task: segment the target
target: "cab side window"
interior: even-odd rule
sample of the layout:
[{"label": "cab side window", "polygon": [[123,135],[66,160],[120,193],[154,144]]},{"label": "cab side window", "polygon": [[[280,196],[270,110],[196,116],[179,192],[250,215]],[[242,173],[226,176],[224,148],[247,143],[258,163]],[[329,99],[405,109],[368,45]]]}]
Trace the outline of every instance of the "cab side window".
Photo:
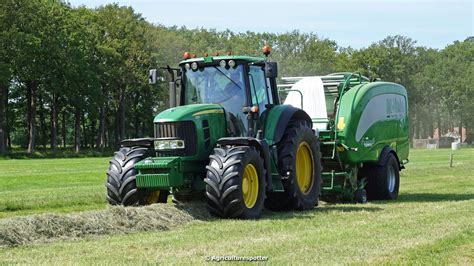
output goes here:
[{"label": "cab side window", "polygon": [[249,73],[249,80],[252,98],[252,105],[258,105],[261,114],[266,109],[266,105],[270,103],[268,99],[268,95],[269,85],[266,78],[265,79],[264,71],[262,66],[251,65]]}]

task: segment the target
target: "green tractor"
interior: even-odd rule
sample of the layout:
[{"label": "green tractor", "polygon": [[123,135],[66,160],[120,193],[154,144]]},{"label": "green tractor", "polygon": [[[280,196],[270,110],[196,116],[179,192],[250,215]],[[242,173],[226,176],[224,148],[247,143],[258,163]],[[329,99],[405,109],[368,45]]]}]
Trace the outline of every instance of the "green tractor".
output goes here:
[{"label": "green tractor", "polygon": [[[174,201],[183,201],[205,197],[210,212],[218,217],[251,219],[259,217],[264,207],[273,210],[308,210],[317,205],[320,197],[326,201],[341,200],[364,203],[368,200],[392,200],[397,198],[400,184],[400,171],[408,161],[408,96],[405,88],[399,84],[372,80],[355,73],[337,73],[324,76],[282,78],[283,84],[276,84],[277,64],[267,59],[270,49],[266,46],[263,51],[267,58],[243,56],[207,56],[196,58],[187,53],[177,69],[166,68],[170,74],[170,109],[163,111],[154,118],[154,138],[131,139],[122,141],[122,147],[111,161],[107,176],[107,199],[110,204],[137,205],[165,202],[171,192]],[[151,83],[156,82],[156,70],[152,70],[150,76]],[[285,98],[285,104],[281,104],[280,98]]]},{"label": "green tractor", "polygon": [[[260,216],[264,207],[273,210],[308,210],[317,205],[321,191],[322,177],[320,144],[314,130],[311,117],[301,109],[280,103],[276,81],[277,73],[277,63],[267,60],[270,49],[266,46],[263,51],[267,58],[228,55],[207,56],[196,58],[185,52],[185,58],[176,69],[167,68],[172,78],[170,84],[170,108],[158,114],[154,119],[154,138],[131,139],[122,141],[120,149],[111,161],[107,175],[107,199],[110,204],[131,205],[140,205],[156,203],[166,203],[169,194],[173,194],[173,200],[180,202],[201,197],[207,201],[207,208],[215,217],[253,219]],[[156,82],[156,69],[150,72],[150,83]]]}]

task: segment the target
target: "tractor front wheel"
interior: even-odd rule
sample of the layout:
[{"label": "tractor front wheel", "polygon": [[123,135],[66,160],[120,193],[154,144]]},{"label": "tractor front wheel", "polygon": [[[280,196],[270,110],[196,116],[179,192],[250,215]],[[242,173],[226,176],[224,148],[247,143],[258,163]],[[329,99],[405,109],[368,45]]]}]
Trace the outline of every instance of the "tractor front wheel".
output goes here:
[{"label": "tractor front wheel", "polygon": [[166,203],[169,192],[162,190],[147,190],[136,188],[136,175],[138,172],[134,167],[136,163],[142,160],[146,157],[147,149],[146,147],[133,146],[135,147],[122,147],[111,160],[109,168],[107,172],[107,181],[106,185],[107,191],[107,200],[109,204],[114,205],[135,206],[142,205],[146,205],[154,203]]},{"label": "tractor front wheel", "polygon": [[224,218],[231,218],[254,219],[260,217],[263,207],[265,196],[265,172],[263,159],[255,148],[244,146],[228,146],[215,148],[213,154],[209,156],[210,160],[208,167],[206,165],[207,173],[205,180],[206,186],[206,196],[208,209],[213,215]]}]

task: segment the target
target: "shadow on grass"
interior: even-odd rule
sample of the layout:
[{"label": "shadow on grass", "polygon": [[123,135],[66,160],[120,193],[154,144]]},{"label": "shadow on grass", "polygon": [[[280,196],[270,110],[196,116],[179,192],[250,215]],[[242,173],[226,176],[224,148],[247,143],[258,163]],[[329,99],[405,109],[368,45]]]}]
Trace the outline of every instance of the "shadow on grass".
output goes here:
[{"label": "shadow on grass", "polygon": [[[374,212],[383,210],[383,208],[373,206],[367,207],[360,205],[355,205],[351,206],[334,204],[325,204],[311,210],[305,211],[271,211],[264,208],[261,219],[289,219],[293,218],[304,219],[309,219],[321,213],[337,212],[342,213],[370,212]],[[197,220],[205,221],[219,219],[211,215],[208,211],[206,207],[206,203],[202,201],[196,201],[198,202],[193,202],[174,204],[176,208],[187,213]]]},{"label": "shadow on grass", "polygon": [[263,214],[262,219],[271,219],[269,220],[278,219],[290,219],[294,218],[303,219],[312,219],[315,215],[328,213],[332,212],[345,213],[370,212],[375,212],[383,210],[383,208],[377,207],[371,206],[373,207],[363,207],[360,205],[349,206],[345,205],[327,204],[328,205],[319,206],[312,210],[304,211],[284,211],[278,212],[265,210]]},{"label": "shadow on grass", "polygon": [[210,214],[206,207],[206,203],[203,201],[197,201],[193,202],[190,202],[173,204],[176,208],[188,214],[197,220],[201,220],[203,221],[216,219],[215,217]]},{"label": "shadow on grass", "polygon": [[395,202],[433,202],[456,201],[463,201],[470,200],[474,199],[474,194],[466,194],[444,193],[446,194],[440,193],[412,193],[408,194],[400,194],[398,198]]}]

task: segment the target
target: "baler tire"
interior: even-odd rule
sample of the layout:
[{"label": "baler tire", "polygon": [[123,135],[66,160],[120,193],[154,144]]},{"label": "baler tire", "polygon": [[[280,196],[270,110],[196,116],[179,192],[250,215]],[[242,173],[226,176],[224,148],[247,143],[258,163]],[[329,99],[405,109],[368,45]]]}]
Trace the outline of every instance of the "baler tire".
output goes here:
[{"label": "baler tire", "polygon": [[[300,210],[300,211],[312,209],[318,205],[321,186],[321,156],[319,144],[319,140],[315,136],[310,126],[306,122],[300,121],[289,125],[286,129],[282,139],[277,145],[278,151],[278,165],[279,171],[282,176],[288,176],[288,178],[282,180],[284,192],[272,192],[268,193],[265,203],[265,207],[270,210],[276,211],[293,210]],[[298,182],[297,171],[297,153],[301,145],[306,145],[306,150],[310,153],[313,164],[311,168],[313,173],[311,183],[307,191],[302,191]]]},{"label": "baler tire", "polygon": [[149,204],[157,202],[161,202],[165,203],[168,195],[168,191],[161,191],[156,200],[149,201],[155,192],[137,188],[136,183],[136,175],[138,171],[134,169],[134,165],[145,158],[148,148],[137,146],[132,147],[122,147],[114,156],[110,161],[109,168],[107,172],[107,180],[106,184],[107,192],[107,202],[112,205],[136,206]]},{"label": "baler tire", "polygon": [[369,166],[365,172],[367,176],[367,183],[366,187],[368,200],[394,200],[398,198],[399,186],[400,182],[399,169],[398,161],[393,153],[390,153],[387,157],[385,161],[382,165],[373,165]]},{"label": "baler tire", "polygon": [[[205,194],[207,201],[207,208],[212,215],[223,218],[255,219],[260,217],[262,212],[265,198],[265,175],[266,171],[263,162],[263,158],[255,148],[246,146],[227,146],[223,147],[216,147],[210,157],[210,163],[206,166],[207,172],[204,182],[206,183],[206,190]],[[259,193],[256,195],[251,196],[252,192]],[[250,178],[248,170],[253,174]],[[246,188],[247,193],[243,192]]]}]

